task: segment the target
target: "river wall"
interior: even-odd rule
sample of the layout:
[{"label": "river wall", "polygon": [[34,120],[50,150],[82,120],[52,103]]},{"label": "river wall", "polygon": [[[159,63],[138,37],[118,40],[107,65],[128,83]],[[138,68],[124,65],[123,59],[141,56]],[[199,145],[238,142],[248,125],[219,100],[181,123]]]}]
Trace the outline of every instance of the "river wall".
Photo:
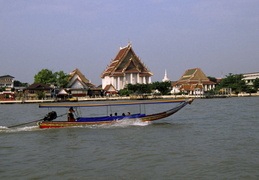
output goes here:
[{"label": "river wall", "polygon": [[[154,96],[156,95],[149,96],[145,96],[117,97],[97,97],[93,98],[87,97],[81,97],[76,100],[78,101],[104,101],[123,100],[139,100],[158,99],[170,99],[189,98],[220,98],[239,97],[248,97],[259,96],[259,93],[250,93],[252,94],[244,93],[239,93],[241,94],[217,95],[174,95]],[[14,104],[33,103],[48,103],[61,102],[65,102],[63,101],[58,101],[55,99],[47,99],[45,100],[22,100],[4,101],[0,101],[0,104]]]}]

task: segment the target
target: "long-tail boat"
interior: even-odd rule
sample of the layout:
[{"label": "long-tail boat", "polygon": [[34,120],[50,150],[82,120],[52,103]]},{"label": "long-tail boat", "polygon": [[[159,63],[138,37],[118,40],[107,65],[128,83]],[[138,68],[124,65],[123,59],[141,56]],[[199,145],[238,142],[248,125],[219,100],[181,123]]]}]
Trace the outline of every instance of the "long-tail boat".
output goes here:
[{"label": "long-tail boat", "polygon": [[178,111],[187,105],[192,103],[194,99],[179,99],[177,100],[163,100],[151,101],[129,102],[108,103],[100,104],[40,104],[39,107],[42,108],[66,108],[89,107],[113,106],[136,105],[154,104],[169,103],[178,103],[180,104],[170,109],[163,112],[147,115],[142,113],[129,115],[123,115],[96,117],[79,117],[77,118],[73,121],[52,121],[58,117],[55,111],[50,112],[43,120],[44,121],[38,121],[37,123],[40,128],[47,128],[70,127],[78,127],[83,126],[100,124],[115,123],[126,119],[143,121],[144,122],[148,121],[152,121],[164,118],[170,116]]}]

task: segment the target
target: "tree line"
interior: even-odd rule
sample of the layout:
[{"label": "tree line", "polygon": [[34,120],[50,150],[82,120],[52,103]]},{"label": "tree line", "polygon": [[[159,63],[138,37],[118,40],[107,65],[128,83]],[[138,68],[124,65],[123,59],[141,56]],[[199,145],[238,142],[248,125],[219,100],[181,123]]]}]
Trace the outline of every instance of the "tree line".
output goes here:
[{"label": "tree line", "polygon": [[167,81],[165,82],[154,82],[150,84],[127,84],[125,88],[118,91],[119,95],[124,96],[129,96],[131,94],[137,94],[152,93],[152,90],[157,90],[163,95],[165,95],[170,94],[171,86],[171,82]]}]

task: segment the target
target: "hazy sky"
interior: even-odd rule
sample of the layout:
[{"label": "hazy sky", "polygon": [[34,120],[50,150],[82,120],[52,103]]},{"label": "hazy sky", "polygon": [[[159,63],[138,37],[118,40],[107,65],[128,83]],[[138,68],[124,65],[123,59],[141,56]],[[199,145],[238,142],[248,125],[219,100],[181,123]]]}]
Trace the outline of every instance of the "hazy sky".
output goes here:
[{"label": "hazy sky", "polygon": [[153,73],[152,81],[162,81],[166,69],[170,80],[178,80],[186,69],[200,67],[207,76],[224,77],[229,73],[239,74],[240,73],[259,72],[259,0],[253,0],[43,0],[0,0],[0,75],[12,75],[18,81],[33,83],[34,75],[42,69],[48,68],[54,72],[62,70],[66,73],[71,73],[76,67],[90,80],[96,85],[102,84],[100,76],[106,67],[116,55],[120,47],[125,47],[130,40],[135,52]]}]

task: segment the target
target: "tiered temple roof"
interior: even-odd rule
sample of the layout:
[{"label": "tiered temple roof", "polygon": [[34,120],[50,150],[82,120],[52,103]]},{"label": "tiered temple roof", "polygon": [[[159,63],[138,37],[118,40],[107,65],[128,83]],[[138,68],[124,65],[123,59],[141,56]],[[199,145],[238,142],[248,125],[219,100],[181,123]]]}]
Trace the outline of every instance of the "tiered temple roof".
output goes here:
[{"label": "tiered temple roof", "polygon": [[103,73],[102,72],[101,78],[103,78],[106,76],[124,76],[124,74],[129,73],[139,73],[140,76],[151,76],[153,75],[148,69],[141,61],[136,55],[132,48],[131,44],[129,44],[125,47],[120,49],[118,53],[114,59],[112,61],[111,59],[110,66],[109,64]]},{"label": "tiered temple roof", "polygon": [[210,81],[200,68],[193,68],[195,69],[190,69],[186,70],[184,74],[182,76],[177,82],[176,85],[187,84],[198,84],[196,83],[205,84],[215,84],[214,82]]},{"label": "tiered temple roof", "polygon": [[193,91],[196,89],[202,89],[206,86],[207,88],[209,85],[209,89],[211,89],[213,85],[214,87],[216,83],[209,80],[207,77],[200,68],[193,68],[195,69],[190,69],[186,70],[184,74],[181,77],[175,84],[174,82],[174,86],[178,86],[180,91],[185,91],[190,92],[188,91]]}]

